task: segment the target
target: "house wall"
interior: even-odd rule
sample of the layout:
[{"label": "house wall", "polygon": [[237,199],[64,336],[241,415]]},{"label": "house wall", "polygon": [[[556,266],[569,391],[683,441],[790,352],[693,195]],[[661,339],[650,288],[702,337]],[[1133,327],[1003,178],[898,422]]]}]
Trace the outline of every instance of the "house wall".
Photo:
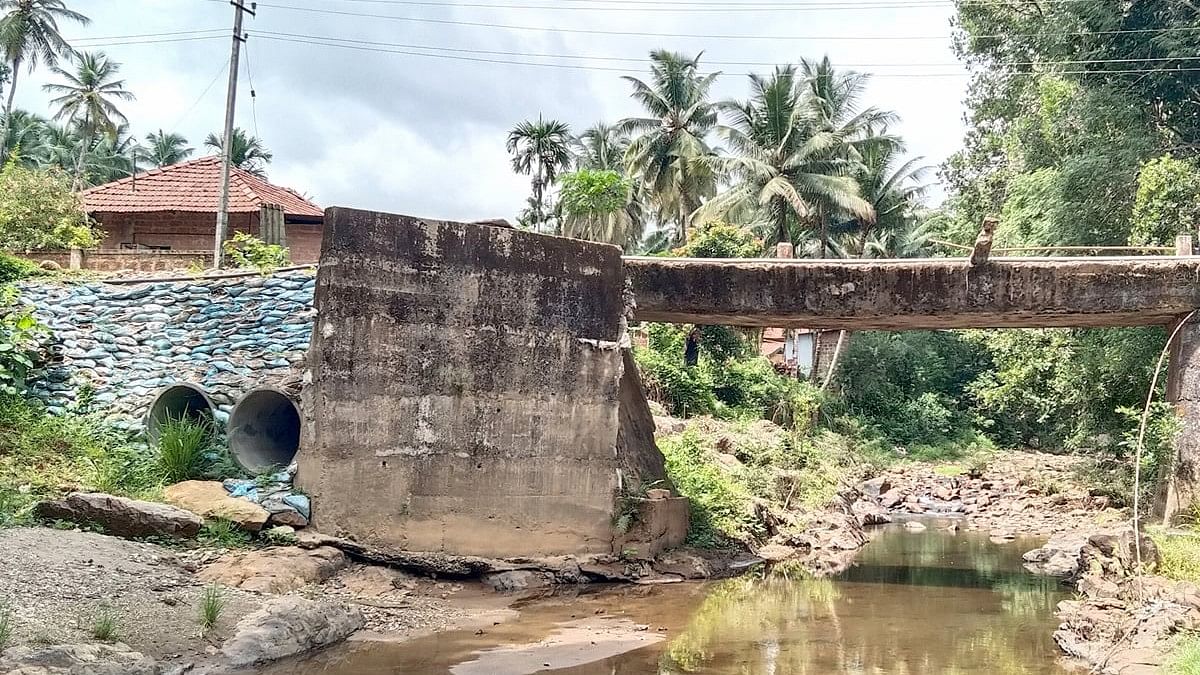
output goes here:
[{"label": "house wall", "polygon": [[[104,235],[100,250],[120,249],[124,245],[136,245],[158,247],[168,247],[172,250],[201,251],[212,249],[216,215],[212,213],[166,211],[147,213],[118,213],[96,212],[91,214]],[[319,258],[321,239],[321,225],[291,224],[286,225],[287,241],[293,263],[316,262]],[[259,213],[231,213],[229,223],[230,232],[244,232],[257,236]]]}]

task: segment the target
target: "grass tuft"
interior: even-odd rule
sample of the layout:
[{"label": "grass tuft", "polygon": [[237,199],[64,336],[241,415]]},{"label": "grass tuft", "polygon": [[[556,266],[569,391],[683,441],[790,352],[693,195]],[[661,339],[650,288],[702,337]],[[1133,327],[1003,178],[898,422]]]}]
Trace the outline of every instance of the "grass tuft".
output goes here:
[{"label": "grass tuft", "polygon": [[170,483],[174,483],[200,477],[204,472],[206,465],[206,451],[210,443],[212,435],[211,425],[206,421],[187,417],[171,418],[163,422],[158,429],[158,446],[157,463],[163,479]]},{"label": "grass tuft", "polygon": [[225,519],[216,518],[206,520],[196,539],[201,543],[209,546],[225,548],[240,548],[249,546],[251,542],[250,534],[241,530],[234,522]]},{"label": "grass tuft", "polygon": [[1156,545],[1159,555],[1159,562],[1156,570],[1157,574],[1174,580],[1200,583],[1200,534],[1166,533],[1152,530],[1148,532]]},{"label": "grass tuft", "polygon": [[1166,672],[1172,675],[1200,675],[1200,635],[1193,633],[1181,637],[1169,654],[1166,665]]},{"label": "grass tuft", "polygon": [[119,635],[117,615],[113,609],[106,606],[102,606],[94,617],[90,632],[91,636],[99,641],[110,642],[115,641]]},{"label": "grass tuft", "polygon": [[225,598],[219,586],[213,584],[206,588],[201,598],[199,621],[201,637],[205,636],[216,627],[225,605]]},{"label": "grass tuft", "polygon": [[4,650],[10,642],[13,634],[15,621],[13,611],[9,605],[4,601],[0,599],[0,653]]}]

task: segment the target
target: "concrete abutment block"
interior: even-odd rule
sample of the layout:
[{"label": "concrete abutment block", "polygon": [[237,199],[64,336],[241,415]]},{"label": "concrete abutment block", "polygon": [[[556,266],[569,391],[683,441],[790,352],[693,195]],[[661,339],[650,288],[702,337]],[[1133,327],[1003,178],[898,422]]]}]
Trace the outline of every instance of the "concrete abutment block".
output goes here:
[{"label": "concrete abutment block", "polygon": [[347,536],[375,548],[496,557],[611,552],[616,494],[623,481],[664,482],[663,460],[653,443],[653,423],[623,345],[625,334],[624,272],[617,247],[500,228],[335,208],[326,211],[324,244],[315,297],[317,316],[302,402],[303,430],[296,482],[314,498],[314,524],[325,533]]}]

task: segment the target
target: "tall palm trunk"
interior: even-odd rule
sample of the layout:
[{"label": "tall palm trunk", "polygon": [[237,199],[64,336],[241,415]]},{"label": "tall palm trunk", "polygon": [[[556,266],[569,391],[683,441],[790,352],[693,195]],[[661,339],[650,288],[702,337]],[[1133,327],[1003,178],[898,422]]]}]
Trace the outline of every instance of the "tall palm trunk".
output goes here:
[{"label": "tall palm trunk", "polygon": [[81,190],[85,183],[83,178],[84,164],[85,157],[94,137],[94,131],[89,130],[80,130],[83,132],[80,141],[80,148],[76,160],[73,182],[73,189],[77,191]]},{"label": "tall palm trunk", "polygon": [[15,91],[19,72],[20,58],[13,58],[12,64],[8,95],[5,107],[3,124],[0,128],[0,165],[3,165],[7,160],[7,139],[10,126],[11,113],[14,105]]}]

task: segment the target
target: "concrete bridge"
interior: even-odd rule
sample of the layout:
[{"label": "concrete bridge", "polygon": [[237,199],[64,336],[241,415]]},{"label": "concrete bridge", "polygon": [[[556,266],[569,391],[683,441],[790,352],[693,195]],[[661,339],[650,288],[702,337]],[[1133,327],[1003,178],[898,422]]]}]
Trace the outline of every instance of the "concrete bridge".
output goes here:
[{"label": "concrete bridge", "polygon": [[[666,479],[662,457],[654,444],[652,419],[627,347],[626,319],[715,324],[885,330],[998,327],[1170,325],[1200,306],[1200,258],[1001,259],[974,266],[962,259],[842,261],[716,260],[622,257],[616,247],[493,227],[335,208],[326,211],[324,243],[315,299],[318,315],[308,359],[298,482],[314,497],[316,526],[378,548],[490,556],[619,552],[626,543],[612,526],[620,492]],[[1160,506],[1168,515],[1191,504],[1198,490],[1195,464],[1200,454],[1200,331],[1191,322],[1181,331],[1168,385],[1185,423]],[[679,540],[670,522],[686,516],[686,503],[668,499],[639,536],[652,548]]]}]

